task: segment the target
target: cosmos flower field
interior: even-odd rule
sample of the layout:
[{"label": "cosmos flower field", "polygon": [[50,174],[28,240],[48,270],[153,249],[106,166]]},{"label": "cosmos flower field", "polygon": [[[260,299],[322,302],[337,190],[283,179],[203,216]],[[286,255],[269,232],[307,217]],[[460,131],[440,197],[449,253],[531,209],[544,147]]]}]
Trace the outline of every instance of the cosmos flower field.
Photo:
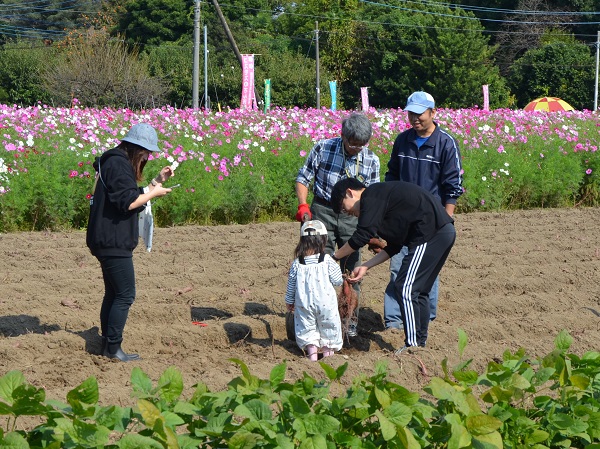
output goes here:
[{"label": "cosmos flower field", "polygon": [[[275,109],[268,112],[232,110],[219,112],[166,107],[141,111],[122,109],[56,108],[44,105],[25,107],[0,105],[0,124],[2,135],[0,150],[0,232],[47,229],[84,228],[87,222],[88,201],[94,180],[93,160],[102,152],[115,146],[134,123],[148,122],[158,130],[161,153],[147,164],[145,174],[148,180],[166,164],[176,167],[176,182],[183,186],[153,203],[153,212],[159,225],[234,223],[292,219],[296,208],[294,182],[296,174],[314,143],[321,139],[339,136],[342,119],[351,112],[309,109]],[[600,118],[589,111],[554,113],[502,109],[489,111],[474,109],[438,109],[435,120],[454,136],[460,148],[464,173],[464,193],[458,204],[458,212],[544,207],[594,206],[600,200],[600,163],[597,152],[600,142]],[[368,147],[380,157],[383,177],[395,137],[410,126],[402,109],[372,110],[366,112],[373,125],[374,133]]]}]

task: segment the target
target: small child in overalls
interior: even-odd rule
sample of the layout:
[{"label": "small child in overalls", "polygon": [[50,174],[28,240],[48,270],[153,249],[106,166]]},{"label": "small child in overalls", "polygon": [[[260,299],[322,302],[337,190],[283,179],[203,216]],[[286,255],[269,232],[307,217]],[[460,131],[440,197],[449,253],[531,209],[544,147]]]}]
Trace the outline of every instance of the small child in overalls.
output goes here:
[{"label": "small child in overalls", "polygon": [[287,310],[294,312],[296,342],[311,361],[317,361],[319,351],[326,357],[333,355],[336,350],[340,350],[343,346],[341,323],[338,307],[337,294],[334,286],[340,286],[343,282],[342,273],[338,264],[325,251],[327,240],[327,231],[324,224],[317,220],[304,222],[301,228],[301,237],[294,254],[295,258],[290,268],[287,289],[285,298]]}]

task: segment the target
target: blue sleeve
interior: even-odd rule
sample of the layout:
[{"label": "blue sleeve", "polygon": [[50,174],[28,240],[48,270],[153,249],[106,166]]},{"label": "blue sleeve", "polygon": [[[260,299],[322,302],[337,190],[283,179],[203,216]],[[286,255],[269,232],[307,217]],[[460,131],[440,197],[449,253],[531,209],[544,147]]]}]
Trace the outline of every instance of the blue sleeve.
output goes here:
[{"label": "blue sleeve", "polygon": [[380,182],[380,163],[379,158],[375,155],[373,155],[373,157],[371,167],[371,171],[369,179],[365,180],[365,185],[368,186],[375,183]]},{"label": "blue sleeve", "polygon": [[316,170],[320,163],[322,146],[321,142],[317,142],[311,150],[304,164],[300,169],[295,182],[300,183],[308,187],[314,178],[316,174]]},{"label": "blue sleeve", "polygon": [[400,147],[401,135],[399,135],[394,142],[392,153],[388,162],[387,167],[387,171],[385,175],[385,181],[399,181],[400,179],[399,173],[398,158],[398,152]]},{"label": "blue sleeve", "polygon": [[462,180],[462,163],[459,148],[454,138],[448,135],[449,138],[446,141],[446,145],[444,153],[446,155],[442,169],[441,178],[440,176],[442,189],[441,194],[442,204],[456,204],[457,200],[463,193]]}]

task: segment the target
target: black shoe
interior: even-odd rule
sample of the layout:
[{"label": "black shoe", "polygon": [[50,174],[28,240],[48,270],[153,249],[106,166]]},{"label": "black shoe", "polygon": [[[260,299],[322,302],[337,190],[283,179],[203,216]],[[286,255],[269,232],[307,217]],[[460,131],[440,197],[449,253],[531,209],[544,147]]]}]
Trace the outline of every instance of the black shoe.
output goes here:
[{"label": "black shoe", "polygon": [[141,360],[141,357],[137,354],[133,353],[129,354],[124,352],[119,344],[116,348],[111,348],[114,352],[110,352],[110,344],[107,344],[104,348],[103,354],[102,355],[109,358],[113,359],[117,359],[121,361],[126,362],[138,360]]}]

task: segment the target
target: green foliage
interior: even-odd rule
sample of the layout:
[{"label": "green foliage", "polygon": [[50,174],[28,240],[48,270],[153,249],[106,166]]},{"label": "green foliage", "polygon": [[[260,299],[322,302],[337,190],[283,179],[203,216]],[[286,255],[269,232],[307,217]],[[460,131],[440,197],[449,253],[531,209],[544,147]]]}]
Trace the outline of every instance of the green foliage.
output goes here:
[{"label": "green foliage", "polygon": [[521,107],[538,97],[547,96],[553,96],[561,98],[577,109],[594,109],[591,101],[593,97],[594,69],[595,62],[588,46],[577,42],[573,38],[564,43],[564,38],[560,40],[551,39],[539,48],[535,48],[528,51],[520,58],[513,65],[509,81]]},{"label": "green foliage", "polygon": [[5,43],[0,50],[0,102],[5,103],[31,105],[38,101],[46,102],[50,99],[50,95],[43,87],[43,71],[55,53],[54,49],[50,47],[40,46],[24,40]]},{"label": "green foliage", "polygon": [[[93,448],[208,448],[219,447],[242,448],[376,448],[381,447],[415,449],[427,447],[509,449],[576,448],[597,449],[600,438],[600,352],[587,352],[581,357],[568,352],[573,338],[564,330],[555,338],[555,350],[538,360],[528,356],[523,348],[514,353],[506,351],[501,361],[490,361],[482,374],[469,369],[471,359],[449,368],[447,358],[442,363],[444,378],[432,378],[424,390],[433,400],[426,399],[387,379],[387,363],[379,362],[371,375],[358,376],[345,392],[336,396],[331,393],[331,385],[340,381],[348,367],[347,363],[335,368],[320,361],[326,379],[316,379],[306,373],[292,383],[286,381],[286,362],[273,366],[268,380],[252,375],[242,360],[230,359],[241,369],[241,376],[232,379],[225,391],[212,392],[201,382],[195,385],[189,399],[182,397],[184,387],[181,373],[174,367],[168,367],[155,384],[139,367],[131,372],[132,395],[137,401],[136,408],[98,405],[99,390],[96,380],[92,376],[67,394],[67,403],[46,399],[44,389],[28,385],[22,373],[13,370],[0,378],[0,414],[7,417],[6,425],[0,432],[0,447]],[[29,430],[15,430],[21,416],[37,416],[42,423]],[[466,345],[464,333],[459,346],[462,352]]]},{"label": "green foliage", "polygon": [[[165,43],[157,47],[149,47],[146,56],[150,76],[160,79],[168,86],[168,91],[165,95],[168,103],[181,108],[186,107],[191,107],[193,102],[192,95],[193,73],[193,47],[191,43],[183,43],[179,44],[169,43]],[[203,85],[203,80],[199,83]]]},{"label": "green foliage", "polygon": [[[362,70],[358,71],[354,91],[361,85],[372,86],[370,93],[374,104],[385,107],[395,107],[404,106],[407,97],[415,90],[425,90],[438,99],[438,106],[458,108],[482,105],[482,84],[490,85],[490,104],[492,108],[508,106],[509,92],[493,63],[493,48],[489,46],[487,37],[483,36],[483,28],[471,14],[458,9],[452,10],[439,6],[424,6],[415,4],[410,11],[391,5],[384,7],[380,5],[366,7],[364,13],[368,20],[365,30]],[[423,10],[422,14],[413,11]]]},{"label": "green foliage", "polygon": [[125,3],[125,12],[118,18],[119,32],[124,33],[128,44],[146,45],[157,46],[165,42],[176,42],[183,36],[191,36],[193,31],[193,3],[182,0],[133,0]]},{"label": "green foliage", "polygon": [[11,190],[20,193],[13,195],[4,195],[0,204],[0,232],[8,232],[20,230],[37,231],[49,229],[78,229],[86,226],[89,212],[89,204],[85,197],[92,189],[94,169],[89,165],[87,175],[71,177],[72,170],[79,169],[78,164],[84,164],[73,151],[57,149],[51,152],[41,152],[30,150],[16,154],[17,171],[11,177]]},{"label": "green foliage", "polygon": [[[227,166],[227,177],[212,166],[210,160],[211,156],[207,154],[203,160],[191,160],[181,164],[177,169],[177,183],[181,183],[184,189],[176,189],[166,198],[153,201],[153,212],[155,219],[161,226],[188,223],[212,224],[217,223],[238,223],[242,224],[276,218],[286,219],[294,214],[297,206],[294,190],[294,180],[303,161],[298,155],[299,151],[292,148],[310,148],[310,142],[302,140],[292,143],[284,143],[278,148],[255,147],[242,152],[234,151],[231,147],[222,152],[218,160],[212,159],[219,166]],[[158,172],[163,161],[151,161],[144,171],[149,173]]]}]

